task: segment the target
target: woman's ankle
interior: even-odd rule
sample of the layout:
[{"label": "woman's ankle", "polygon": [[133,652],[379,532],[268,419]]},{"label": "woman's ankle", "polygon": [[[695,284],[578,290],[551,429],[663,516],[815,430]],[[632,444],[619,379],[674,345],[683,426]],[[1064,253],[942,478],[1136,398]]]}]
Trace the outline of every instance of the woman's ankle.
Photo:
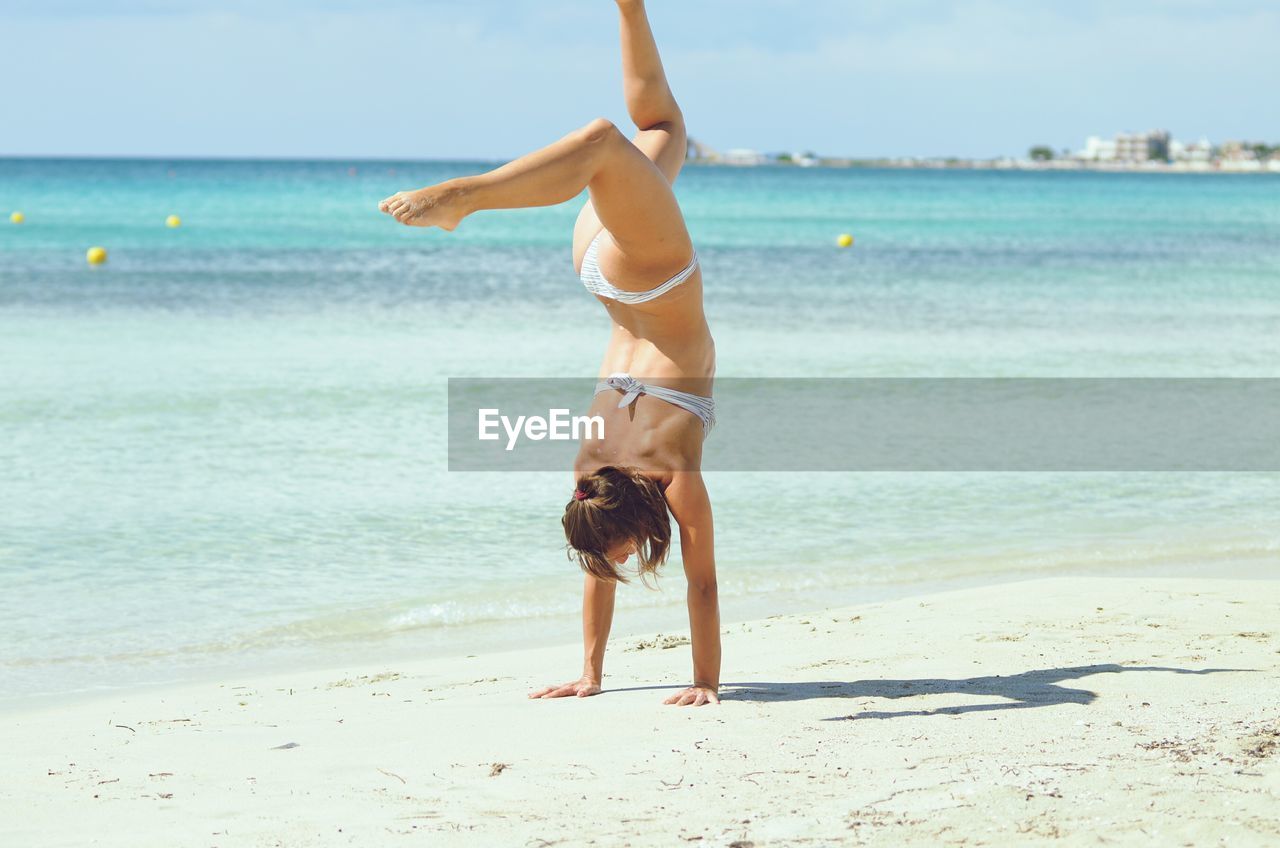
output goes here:
[{"label": "woman's ankle", "polygon": [[458,211],[460,219],[484,208],[480,204],[480,188],[473,177],[460,177],[441,183],[439,187],[442,193],[442,199],[451,209]]}]

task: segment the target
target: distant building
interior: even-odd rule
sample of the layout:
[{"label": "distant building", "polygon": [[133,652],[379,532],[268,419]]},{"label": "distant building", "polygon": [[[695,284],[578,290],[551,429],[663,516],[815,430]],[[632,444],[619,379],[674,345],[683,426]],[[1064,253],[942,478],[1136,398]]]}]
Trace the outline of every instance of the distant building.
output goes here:
[{"label": "distant building", "polygon": [[1219,167],[1224,170],[1235,171],[1258,171],[1270,168],[1270,163],[1263,161],[1259,154],[1262,151],[1270,151],[1266,144],[1254,142],[1228,141],[1222,144],[1219,149]]},{"label": "distant building", "polygon": [[1079,158],[1094,161],[1114,161],[1116,157],[1117,146],[1115,140],[1107,140],[1097,136],[1092,136],[1087,139],[1085,148],[1079,153]]},{"label": "distant building", "polygon": [[1225,161],[1242,162],[1256,159],[1255,145],[1248,143],[1234,140],[1225,142],[1220,146],[1220,158]]},{"label": "distant building", "polygon": [[1115,156],[1116,160],[1124,162],[1138,162],[1145,161],[1148,157],[1148,144],[1144,135],[1128,133],[1119,133],[1115,139],[1116,152]]},{"label": "distant building", "polygon": [[1170,133],[1164,130],[1154,130],[1146,133],[1120,134],[1116,137],[1118,159],[1127,162],[1166,161],[1169,157]]},{"label": "distant building", "polygon": [[1080,151],[1079,158],[1090,161],[1128,163],[1140,163],[1150,161],[1167,161],[1170,155],[1170,133],[1164,130],[1155,130],[1144,133],[1120,133],[1110,140],[1096,136],[1088,137],[1084,151]]},{"label": "distant building", "polygon": [[1198,142],[1186,143],[1175,140],[1169,141],[1169,158],[1175,162],[1183,162],[1195,164],[1207,164],[1213,159],[1213,147],[1208,139],[1202,139]]},{"label": "distant building", "polygon": [[725,164],[740,166],[756,166],[765,164],[767,160],[765,154],[755,150],[744,148],[737,148],[726,151],[721,161]]},{"label": "distant building", "polygon": [[753,166],[766,164],[770,158],[759,151],[743,148],[731,149],[723,153],[691,137],[687,141],[686,159],[697,162],[741,166]]}]

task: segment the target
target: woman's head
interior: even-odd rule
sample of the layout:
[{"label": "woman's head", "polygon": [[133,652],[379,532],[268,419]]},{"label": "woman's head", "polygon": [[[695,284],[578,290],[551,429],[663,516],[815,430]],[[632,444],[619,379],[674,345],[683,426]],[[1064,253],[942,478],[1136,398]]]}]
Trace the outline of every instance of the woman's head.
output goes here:
[{"label": "woman's head", "polygon": [[638,558],[638,572],[642,577],[655,573],[666,557],[670,546],[671,529],[665,497],[657,483],[633,468],[605,466],[593,473],[579,478],[574,495],[566,506],[562,522],[572,558],[576,558],[583,570],[602,580],[628,582],[619,568],[632,553]]}]

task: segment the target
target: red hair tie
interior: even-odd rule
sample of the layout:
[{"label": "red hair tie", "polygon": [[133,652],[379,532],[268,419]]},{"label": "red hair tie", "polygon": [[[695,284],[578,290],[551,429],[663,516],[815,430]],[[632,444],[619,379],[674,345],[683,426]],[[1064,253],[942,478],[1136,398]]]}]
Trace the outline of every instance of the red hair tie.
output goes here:
[{"label": "red hair tie", "polygon": [[584,500],[588,498],[588,494],[580,489],[575,489],[573,493],[574,500],[580,501]]}]

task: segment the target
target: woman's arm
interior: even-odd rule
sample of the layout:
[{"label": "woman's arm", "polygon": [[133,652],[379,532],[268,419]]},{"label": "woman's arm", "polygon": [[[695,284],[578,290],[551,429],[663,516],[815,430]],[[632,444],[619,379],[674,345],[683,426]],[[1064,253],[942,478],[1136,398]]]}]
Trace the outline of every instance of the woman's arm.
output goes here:
[{"label": "woman's arm", "polygon": [[552,698],[572,696],[585,697],[597,694],[601,691],[602,685],[604,656],[613,616],[617,584],[600,580],[590,575],[585,575],[583,606],[584,662],[582,677],[577,680],[558,686],[549,686],[530,693],[529,698]]},{"label": "woman's arm", "polygon": [[676,472],[666,492],[668,504],[680,527],[681,552],[688,585],[687,600],[691,632],[693,660],[693,685],[667,700],[667,704],[698,705],[706,703],[719,703],[718,688],[720,680],[721,650],[718,599],[714,555],[714,532],[711,505],[701,472]]},{"label": "woman's arm", "polygon": [[584,582],[583,617],[584,656],[583,679],[591,681],[599,688],[602,682],[604,658],[614,611],[617,584],[601,580],[587,573]]}]

